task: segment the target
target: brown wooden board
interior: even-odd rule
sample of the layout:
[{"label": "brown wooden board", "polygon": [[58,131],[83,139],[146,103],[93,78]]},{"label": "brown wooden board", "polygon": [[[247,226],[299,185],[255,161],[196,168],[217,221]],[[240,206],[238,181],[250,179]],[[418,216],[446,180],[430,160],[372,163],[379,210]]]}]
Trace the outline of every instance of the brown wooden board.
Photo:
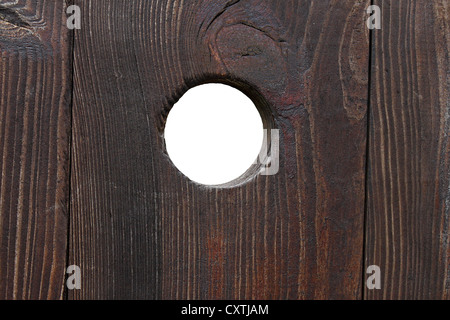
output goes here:
[{"label": "brown wooden board", "polygon": [[[449,2],[444,0],[357,1],[155,0],[75,0],[82,13],[82,28],[75,33],[75,47],[65,21],[66,1],[40,0],[0,1],[0,299],[112,299],[449,299],[450,276],[449,221],[450,195]],[[204,186],[191,182],[174,167],[165,151],[164,126],[171,107],[190,87],[209,82],[227,83],[249,95],[258,107],[266,128],[280,130],[280,171],[274,176],[257,176],[257,165],[239,179],[221,187]],[[65,266],[73,263],[81,267],[82,289],[64,292]],[[370,4],[381,6],[381,30],[373,30],[370,44],[366,8]],[[365,288],[367,266],[380,265],[383,279],[380,291]]]},{"label": "brown wooden board", "polygon": [[65,25],[65,2],[50,0],[25,0],[21,1],[0,1],[0,207],[0,299],[59,299],[63,297],[63,284],[65,271],[68,218],[69,174],[70,103],[72,87],[71,59],[72,53],[69,32]]},{"label": "brown wooden board", "polygon": [[[74,61],[73,152],[71,189],[72,207],[70,218],[70,263],[80,265],[82,272],[82,289],[68,292],[71,299],[101,298],[252,299],[358,299],[362,298],[365,169],[369,54],[369,32],[365,25],[367,1],[276,1],[98,0],[75,0],[82,10],[82,29],[76,31]],[[174,167],[165,152],[163,133],[166,118],[171,107],[190,87],[207,82],[223,82],[237,87],[252,97],[260,110],[267,128],[280,128],[280,170],[277,175],[252,177],[246,182],[238,181],[226,187],[206,187],[191,182]]]},{"label": "brown wooden board", "polygon": [[373,52],[370,118],[367,228],[365,265],[380,265],[382,273],[382,290],[366,290],[366,298],[371,299],[449,299],[450,277],[449,217],[450,209],[450,167],[449,163],[450,147],[449,134],[450,130],[449,41],[449,2],[445,0],[397,1],[375,0],[382,9],[382,30],[373,30]]}]

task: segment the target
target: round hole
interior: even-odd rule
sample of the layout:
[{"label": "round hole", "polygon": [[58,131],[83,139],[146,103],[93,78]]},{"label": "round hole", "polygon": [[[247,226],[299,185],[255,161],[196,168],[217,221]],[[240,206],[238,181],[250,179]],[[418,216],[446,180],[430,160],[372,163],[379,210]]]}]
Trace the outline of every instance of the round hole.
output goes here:
[{"label": "round hole", "polygon": [[186,176],[193,181],[206,185],[221,185],[235,180],[247,172],[255,162],[261,150],[264,137],[263,122],[256,107],[250,98],[240,91],[230,86],[222,84],[205,84],[191,89],[177,102],[169,113],[165,129],[165,139],[167,152],[174,165]]}]

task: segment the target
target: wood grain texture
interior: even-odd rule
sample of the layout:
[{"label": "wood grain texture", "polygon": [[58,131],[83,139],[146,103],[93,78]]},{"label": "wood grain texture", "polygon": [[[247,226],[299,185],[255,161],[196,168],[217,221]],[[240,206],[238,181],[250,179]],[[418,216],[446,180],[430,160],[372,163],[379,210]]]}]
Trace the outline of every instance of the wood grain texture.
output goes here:
[{"label": "wood grain texture", "polygon": [[449,137],[450,127],[449,34],[449,2],[444,0],[424,1],[380,1],[376,2],[382,9],[382,30],[374,30],[372,74],[368,204],[366,252],[366,265],[380,265],[382,272],[382,290],[367,290],[366,295],[367,299],[449,299],[450,279],[449,215],[450,211],[450,144]]},{"label": "wood grain texture", "polygon": [[[72,203],[70,239],[70,263],[79,265],[83,273],[81,290],[70,292],[69,298],[208,299],[223,298],[246,299],[360,299],[362,295],[363,232],[369,40],[364,21],[367,1],[272,1],[236,0],[232,1],[142,0],[75,0],[83,12],[82,29],[75,36],[72,188]],[[191,87],[206,82],[222,82],[235,86],[251,96],[261,111],[266,126],[280,129],[281,142],[280,171],[276,176],[257,176],[244,183],[221,188],[196,185],[179,173],[165,153],[163,134],[166,116],[174,102]]]},{"label": "wood grain texture", "polygon": [[63,284],[65,272],[67,233],[68,222],[67,217],[68,198],[70,117],[71,81],[71,45],[68,31],[65,25],[65,1],[33,0],[7,1],[1,0],[0,5],[0,210],[0,299],[60,299],[63,295]]}]

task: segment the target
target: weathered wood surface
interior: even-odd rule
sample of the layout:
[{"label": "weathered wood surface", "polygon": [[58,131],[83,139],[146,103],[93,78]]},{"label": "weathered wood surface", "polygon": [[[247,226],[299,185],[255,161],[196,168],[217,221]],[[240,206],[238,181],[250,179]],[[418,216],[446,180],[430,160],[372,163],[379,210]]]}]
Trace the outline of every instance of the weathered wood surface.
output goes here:
[{"label": "weathered wood surface", "polygon": [[[369,51],[369,34],[364,22],[367,1],[213,1],[76,0],[83,11],[82,28],[75,34],[73,127],[72,206],[70,221],[70,263],[79,265],[83,271],[82,290],[70,292],[70,298],[171,298],[182,299],[247,298],[294,299],[331,298],[361,299],[362,285],[364,197]],[[245,184],[230,188],[203,187],[190,182],[173,167],[164,151],[163,131],[165,119],[173,103],[191,86],[210,81],[218,81],[232,84],[251,95],[257,101],[267,126],[281,129],[281,171],[275,176],[257,177]]]},{"label": "weathered wood surface", "polygon": [[[372,0],[382,8],[382,29],[373,31],[371,44],[365,22],[368,0],[324,1],[188,0],[73,0],[82,10],[82,29],[76,31],[73,53],[70,32],[65,26],[65,1],[43,0],[0,1],[0,299],[63,299],[65,264],[80,265],[82,273],[82,290],[68,291],[67,298],[208,299],[220,298],[243,299],[449,299],[450,276],[449,223],[450,194],[449,3],[445,0]],[[276,176],[260,176],[223,188],[199,186],[180,174],[165,154],[163,134],[166,116],[174,102],[190,87],[207,82],[222,82],[238,87],[254,99],[268,128],[279,128],[281,140],[280,171]],[[365,290],[365,267],[378,264],[382,271],[382,290]],[[69,166],[70,137],[73,141]]]},{"label": "weathered wood surface", "polygon": [[66,259],[69,163],[71,77],[71,44],[67,29],[64,24],[65,10],[64,1],[44,0],[28,0],[24,1],[0,1],[0,209],[0,299],[59,299],[63,297],[63,284]]},{"label": "weathered wood surface", "polygon": [[382,10],[382,30],[374,30],[371,96],[370,149],[368,183],[368,200],[366,256],[366,265],[380,265],[382,274],[382,290],[366,290],[367,299],[450,299],[450,277],[449,217],[450,209],[450,131],[449,30],[450,4],[447,0],[425,1],[377,1]]}]

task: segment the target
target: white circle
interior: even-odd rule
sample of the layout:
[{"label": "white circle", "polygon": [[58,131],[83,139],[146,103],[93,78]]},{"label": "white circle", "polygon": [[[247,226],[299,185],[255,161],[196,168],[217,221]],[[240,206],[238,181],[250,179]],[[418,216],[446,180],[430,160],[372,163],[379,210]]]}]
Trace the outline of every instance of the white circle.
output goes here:
[{"label": "white circle", "polygon": [[176,167],[191,180],[204,185],[218,185],[230,182],[238,178],[248,170],[258,157],[262,147],[264,131],[261,117],[252,100],[240,91],[230,86],[221,84],[206,84],[190,89],[174,106],[169,114],[165,129],[166,148],[170,158]]}]

